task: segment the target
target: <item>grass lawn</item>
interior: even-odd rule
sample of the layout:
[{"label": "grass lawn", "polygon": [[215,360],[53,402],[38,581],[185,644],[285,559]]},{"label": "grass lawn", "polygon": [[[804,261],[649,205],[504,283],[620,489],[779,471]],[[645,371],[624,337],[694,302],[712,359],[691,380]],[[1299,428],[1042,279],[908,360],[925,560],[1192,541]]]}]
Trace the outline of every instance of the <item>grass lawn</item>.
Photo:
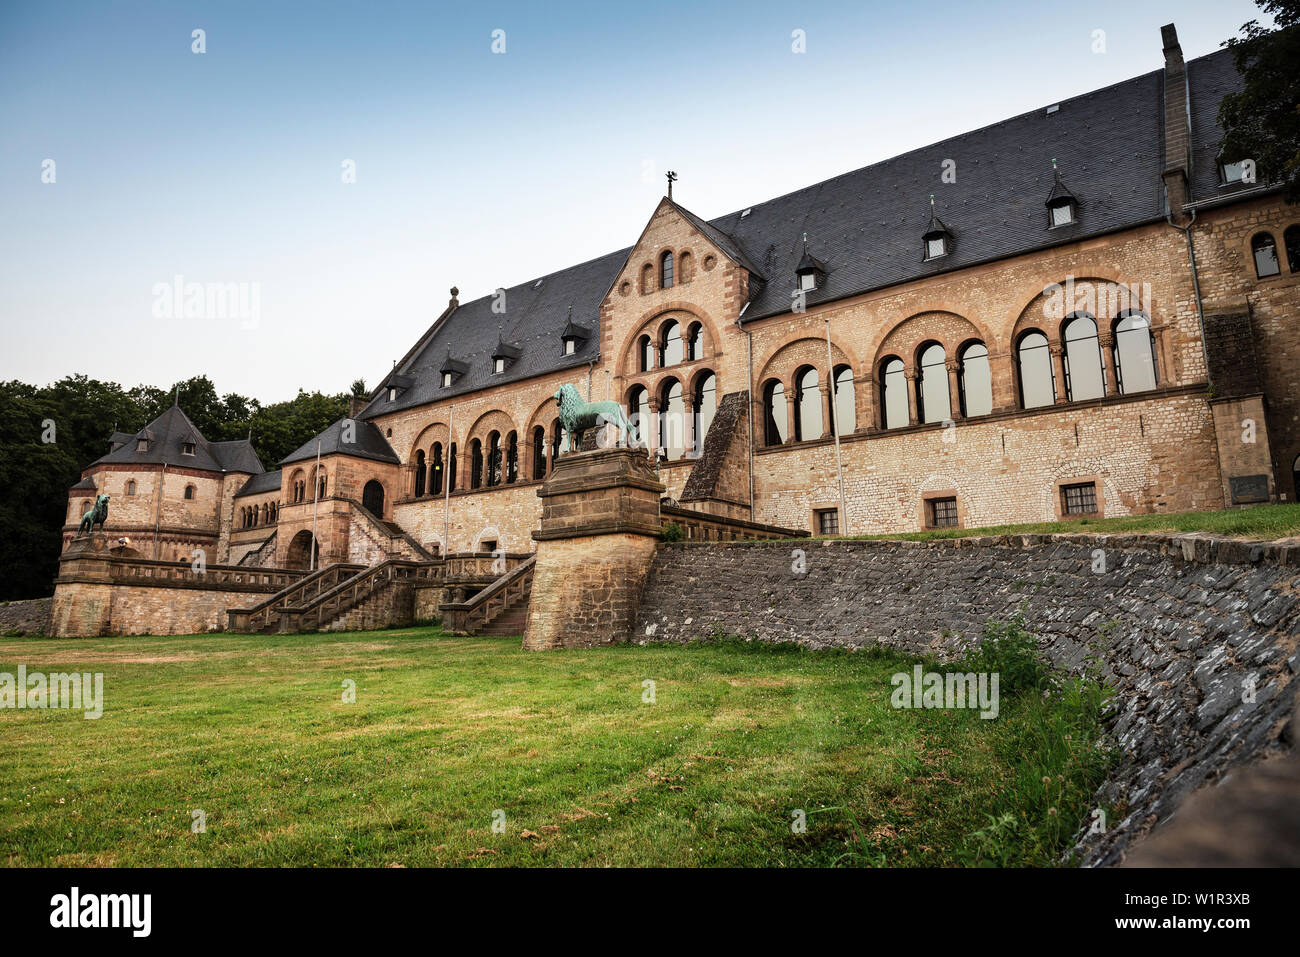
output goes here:
[{"label": "grass lawn", "polygon": [[[982,721],[976,711],[891,709],[889,676],[913,663],[892,653],[816,653],[732,643],[524,653],[516,639],[450,637],[426,627],[340,635],[167,637],[0,641],[0,672],[103,671],[105,707],[98,721],[73,711],[0,709],[0,860],[11,866],[60,865],[925,865],[1056,862],[1089,809],[1089,796],[1104,774],[1094,708],[1068,709],[1062,699],[1002,691],[1000,717]],[[206,833],[191,833],[192,811],[205,811]],[[343,702],[344,680],[355,681],[355,703]],[[654,680],[655,703],[643,702],[645,680]],[[797,810],[806,814],[806,832],[792,827]]]},{"label": "grass lawn", "polygon": [[902,533],[849,536],[856,539],[900,539],[917,541],[986,535],[1064,533],[1178,533],[1201,532],[1218,536],[1258,540],[1276,540],[1300,535],[1300,503],[1286,503],[1220,511],[1149,514],[1131,516],[968,528],[950,528]]}]

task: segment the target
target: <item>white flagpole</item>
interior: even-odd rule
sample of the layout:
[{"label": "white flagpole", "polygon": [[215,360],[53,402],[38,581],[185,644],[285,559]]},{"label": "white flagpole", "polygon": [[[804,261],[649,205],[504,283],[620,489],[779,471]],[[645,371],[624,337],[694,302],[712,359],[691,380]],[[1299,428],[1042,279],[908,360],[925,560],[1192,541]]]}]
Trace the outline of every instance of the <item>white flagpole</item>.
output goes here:
[{"label": "white flagpole", "polygon": [[316,557],[318,549],[317,540],[317,509],[319,494],[319,473],[321,457],[321,441],[318,436],[318,443],[315,472],[313,476],[313,504],[312,537],[310,560],[310,570],[314,572],[316,568]]}]

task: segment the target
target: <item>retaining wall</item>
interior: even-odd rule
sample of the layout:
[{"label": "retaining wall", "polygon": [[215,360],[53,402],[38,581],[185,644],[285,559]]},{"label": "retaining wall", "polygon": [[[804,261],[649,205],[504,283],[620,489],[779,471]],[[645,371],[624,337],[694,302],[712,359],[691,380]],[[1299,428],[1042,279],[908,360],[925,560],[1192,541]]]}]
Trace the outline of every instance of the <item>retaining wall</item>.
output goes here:
[{"label": "retaining wall", "polygon": [[[1100,657],[1106,679],[1117,689],[1113,736],[1123,752],[1114,775],[1097,796],[1098,803],[1124,810],[1104,834],[1082,838],[1083,861],[1090,865],[1118,863],[1133,840],[1167,817],[1190,792],[1241,764],[1288,746],[1285,729],[1296,700],[1300,619],[1300,544],[1256,544],[1191,535],[1026,535],[932,541],[836,541],[676,544],[657,551],[638,614],[633,641],[686,641],[723,633],[771,641],[792,640],[812,648],[884,645],[944,659],[958,657],[968,642],[979,640],[987,618],[1007,619],[1023,608],[1028,626],[1054,661],[1066,669],[1080,669],[1091,652]],[[1245,688],[1253,680],[1253,702]]]}]

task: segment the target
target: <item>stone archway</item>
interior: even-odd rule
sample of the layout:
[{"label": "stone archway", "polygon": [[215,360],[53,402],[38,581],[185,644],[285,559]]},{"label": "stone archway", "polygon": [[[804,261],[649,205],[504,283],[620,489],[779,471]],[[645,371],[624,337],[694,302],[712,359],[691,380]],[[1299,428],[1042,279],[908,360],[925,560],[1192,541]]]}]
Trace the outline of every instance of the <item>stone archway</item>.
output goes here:
[{"label": "stone archway", "polygon": [[315,554],[315,567],[319,568],[319,544],[313,542],[313,537],[311,532],[305,529],[298,532],[292,539],[289,544],[286,556],[286,564],[288,568],[306,570],[313,566],[313,550]]},{"label": "stone archway", "polygon": [[365,484],[362,495],[362,506],[376,517],[382,521],[384,517],[384,499],[385,495],[383,485],[377,480],[372,479]]}]

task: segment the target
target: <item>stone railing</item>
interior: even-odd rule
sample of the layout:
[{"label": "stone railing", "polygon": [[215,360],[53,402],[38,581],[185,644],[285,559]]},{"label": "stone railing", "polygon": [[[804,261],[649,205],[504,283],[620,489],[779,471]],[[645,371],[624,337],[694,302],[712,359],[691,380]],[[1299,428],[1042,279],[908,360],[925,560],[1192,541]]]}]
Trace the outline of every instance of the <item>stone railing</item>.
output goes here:
[{"label": "stone railing", "polygon": [[460,553],[448,556],[442,563],[444,569],[443,580],[449,583],[463,581],[496,581],[503,573],[507,573],[533,557],[530,553],[506,553],[501,555],[488,552]]},{"label": "stone railing", "polygon": [[333,588],[319,595],[307,605],[283,608],[282,617],[286,631],[297,632],[318,630],[380,590],[399,585],[440,580],[443,571],[441,563],[418,562],[402,559],[389,559],[345,580]]},{"label": "stone railing", "polygon": [[336,563],[306,575],[260,604],[248,609],[229,609],[227,613],[230,631],[241,633],[257,632],[281,622],[282,612],[287,608],[305,605],[320,595],[366,569],[364,565]]},{"label": "stone railing", "polygon": [[536,557],[529,556],[486,588],[464,602],[445,602],[440,607],[443,617],[443,629],[449,633],[460,635],[475,634],[522,598],[529,595],[532,587]]},{"label": "stone railing", "polygon": [[78,555],[61,559],[59,576],[55,583],[94,582],[137,587],[187,588],[268,593],[276,593],[307,574],[300,570],[220,565],[198,565],[188,562],[171,562],[146,559],[110,557],[102,553]]},{"label": "stone railing", "polygon": [[660,511],[664,526],[675,524],[682,528],[684,542],[757,540],[770,540],[808,537],[808,532],[730,518],[679,506],[661,505]]}]

